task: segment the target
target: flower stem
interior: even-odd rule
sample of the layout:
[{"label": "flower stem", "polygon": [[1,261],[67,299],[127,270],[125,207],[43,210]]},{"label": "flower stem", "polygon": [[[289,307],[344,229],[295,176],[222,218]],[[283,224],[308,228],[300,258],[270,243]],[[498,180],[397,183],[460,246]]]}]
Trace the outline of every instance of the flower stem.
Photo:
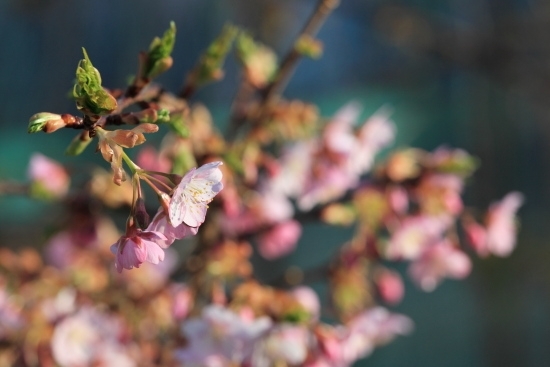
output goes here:
[{"label": "flower stem", "polygon": [[132,161],[124,151],[122,151],[122,157],[125,162],[128,166],[132,173],[133,176],[136,172],[141,171],[141,168]]}]

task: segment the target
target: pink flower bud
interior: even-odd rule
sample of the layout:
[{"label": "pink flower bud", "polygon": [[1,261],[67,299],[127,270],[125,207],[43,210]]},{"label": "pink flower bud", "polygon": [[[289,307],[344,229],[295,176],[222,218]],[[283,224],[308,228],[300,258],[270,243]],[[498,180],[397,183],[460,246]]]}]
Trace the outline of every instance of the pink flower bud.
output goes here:
[{"label": "pink flower bud", "polygon": [[288,254],[293,251],[301,234],[301,226],[295,219],[277,224],[258,238],[259,246],[259,252],[262,257],[272,260]]},{"label": "pink flower bud", "polygon": [[378,272],[375,276],[375,281],[379,295],[384,302],[391,304],[395,304],[399,303],[403,299],[404,293],[404,285],[401,276],[397,272],[387,269],[383,269]]}]

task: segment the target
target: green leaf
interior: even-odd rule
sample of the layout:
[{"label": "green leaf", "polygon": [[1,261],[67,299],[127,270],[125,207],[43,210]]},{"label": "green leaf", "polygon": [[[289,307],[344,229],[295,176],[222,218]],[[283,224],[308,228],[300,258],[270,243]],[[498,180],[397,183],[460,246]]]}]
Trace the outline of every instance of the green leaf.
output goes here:
[{"label": "green leaf", "polygon": [[176,27],[174,22],[172,21],[168,30],[166,30],[162,38],[156,37],[153,40],[148,51],[146,64],[143,77],[151,79],[159,75],[169,69],[172,65],[172,61],[171,54],[174,48],[176,33]]},{"label": "green leaf", "polygon": [[76,72],[76,83],[73,89],[73,95],[76,100],[77,108],[87,115],[103,115],[111,113],[117,106],[117,100],[101,86],[101,76],[98,70],[92,64],[85,49],[83,48],[84,59],[80,60]]}]

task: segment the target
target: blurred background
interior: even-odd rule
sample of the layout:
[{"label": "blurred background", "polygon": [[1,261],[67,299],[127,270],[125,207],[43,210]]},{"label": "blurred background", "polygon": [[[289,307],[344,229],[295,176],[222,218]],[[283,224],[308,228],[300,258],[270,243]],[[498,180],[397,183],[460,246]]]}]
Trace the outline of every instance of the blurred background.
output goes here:
[{"label": "blurred background", "polygon": [[[521,227],[517,250],[508,259],[475,260],[473,274],[463,282],[446,281],[433,293],[424,294],[409,284],[404,302],[394,310],[407,314],[416,322],[416,332],[380,349],[357,366],[421,366],[425,367],[546,366],[550,360],[550,248],[547,244],[550,193],[549,146],[550,133],[550,3],[538,0],[343,0],[319,33],[325,52],[320,61],[302,60],[284,95],[316,103],[327,117],[348,101],[356,100],[364,104],[364,118],[386,103],[393,107],[398,130],[397,147],[412,145],[431,150],[442,144],[463,148],[481,159],[482,165],[467,188],[466,204],[482,208],[514,189],[526,194],[526,203],[520,211]],[[315,0],[122,0],[114,2],[107,0],[0,0],[0,179],[25,180],[28,159],[35,150],[69,164],[75,172],[91,163],[104,163],[90,151],[86,157],[69,158],[62,155],[74,132],[65,130],[50,136],[26,134],[29,116],[40,111],[76,113],[74,103],[66,97],[72,86],[76,65],[85,46],[95,66],[101,71],[104,86],[122,87],[137,68],[137,52],[147,49],[152,38],[163,33],[173,19],[178,29],[173,68],[159,79],[170,90],[177,91],[200,54],[228,21],[248,29],[282,57],[314,8]],[[0,197],[0,246],[18,247],[42,243],[45,226],[55,214],[50,207],[22,198]],[[204,87],[192,98],[211,108],[218,126],[225,127],[231,101],[240,77],[234,59],[228,58],[224,81]],[[310,243],[321,256],[328,257],[349,233],[317,231],[305,234],[297,253],[276,263],[281,267],[312,262]]]}]

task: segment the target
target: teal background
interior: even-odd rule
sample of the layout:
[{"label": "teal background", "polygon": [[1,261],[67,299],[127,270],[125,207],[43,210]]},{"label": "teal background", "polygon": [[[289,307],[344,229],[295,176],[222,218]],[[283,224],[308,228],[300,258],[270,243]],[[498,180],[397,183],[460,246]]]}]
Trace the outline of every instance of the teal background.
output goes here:
[{"label": "teal background", "polygon": [[[424,294],[409,284],[404,302],[394,309],[408,315],[417,323],[414,334],[375,351],[372,356],[357,366],[485,367],[550,365],[550,249],[547,243],[550,193],[548,168],[550,127],[550,7],[543,1],[513,0],[410,0],[394,1],[372,0],[344,0],[319,33],[326,52],[319,61],[302,60],[285,96],[316,102],[326,116],[353,98],[365,105],[364,117],[384,104],[392,105],[398,129],[397,147],[411,145],[431,149],[443,144],[464,148],[481,159],[482,165],[467,188],[466,204],[483,208],[512,189],[524,192],[527,200],[520,212],[522,224],[518,247],[510,258],[476,261],[472,275],[464,282],[447,281],[433,293]],[[63,131],[49,136],[25,133],[29,116],[39,111],[75,113],[74,104],[65,97],[71,87],[77,62],[81,57],[81,46],[85,47],[107,86],[122,86],[137,67],[137,52],[147,48],[153,36],[161,34],[173,19],[178,27],[173,69],[159,79],[169,89],[176,91],[198,56],[228,20],[245,27],[282,55],[316,3],[309,0],[160,0],[156,1],[136,0],[0,0],[0,179],[24,180],[29,157],[35,150],[67,163],[75,173],[103,161],[90,150],[84,157],[68,158],[62,153],[75,132]],[[45,230],[62,214],[48,206],[22,198],[0,197],[0,245],[15,247],[41,244]],[[297,252],[268,268],[275,274],[291,264],[307,266],[329,257],[349,232],[324,228],[308,229]],[[201,89],[193,99],[204,102],[214,113],[218,125],[223,128],[239,77],[235,62],[229,58],[224,81]]]}]

